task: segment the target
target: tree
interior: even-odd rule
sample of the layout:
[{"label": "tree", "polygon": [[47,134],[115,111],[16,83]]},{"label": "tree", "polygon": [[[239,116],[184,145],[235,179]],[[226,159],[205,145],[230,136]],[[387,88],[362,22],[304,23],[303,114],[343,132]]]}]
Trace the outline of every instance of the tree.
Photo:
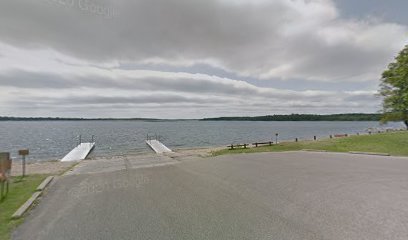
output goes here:
[{"label": "tree", "polygon": [[399,54],[395,59],[395,62],[390,63],[387,70],[383,72],[381,81],[379,94],[384,97],[383,100],[383,115],[382,120],[383,122],[392,121],[403,121],[408,129],[408,44]]}]

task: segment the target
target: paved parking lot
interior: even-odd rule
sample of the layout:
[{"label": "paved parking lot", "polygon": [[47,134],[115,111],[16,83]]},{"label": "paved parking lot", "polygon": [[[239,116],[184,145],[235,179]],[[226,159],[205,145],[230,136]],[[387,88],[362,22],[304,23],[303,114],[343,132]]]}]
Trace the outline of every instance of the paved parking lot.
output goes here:
[{"label": "paved parking lot", "polygon": [[175,239],[339,239],[382,239],[408,239],[408,158],[371,156],[333,153],[289,152],[230,155],[213,158],[188,159],[175,163],[169,159],[169,164],[161,165],[146,163],[146,167],[127,167],[118,170],[110,165],[111,171],[94,171],[90,174],[83,170],[61,177],[50,187],[38,206],[32,211],[25,221],[13,234],[13,239]]}]

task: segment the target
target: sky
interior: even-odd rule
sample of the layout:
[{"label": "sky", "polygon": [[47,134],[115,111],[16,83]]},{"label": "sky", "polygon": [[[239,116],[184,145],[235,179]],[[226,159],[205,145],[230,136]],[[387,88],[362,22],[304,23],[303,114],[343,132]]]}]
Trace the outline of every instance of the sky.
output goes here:
[{"label": "sky", "polygon": [[325,114],[358,112],[369,113],[378,112],[381,108],[381,98],[376,95],[382,73],[408,41],[408,15],[404,12],[408,7],[408,0],[211,0],[5,0],[1,0],[0,8],[0,116],[83,117],[87,118],[102,117],[126,118],[137,117],[162,118],[197,118],[227,116],[250,116],[299,113]]}]

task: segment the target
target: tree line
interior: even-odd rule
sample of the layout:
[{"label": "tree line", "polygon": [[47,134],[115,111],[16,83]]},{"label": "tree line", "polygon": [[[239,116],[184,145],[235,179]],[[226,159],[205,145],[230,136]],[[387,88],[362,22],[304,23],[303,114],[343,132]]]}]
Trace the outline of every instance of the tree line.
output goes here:
[{"label": "tree line", "polygon": [[348,114],[334,114],[328,115],[306,114],[301,114],[279,115],[256,116],[254,117],[227,117],[209,118],[205,118],[201,121],[379,121],[381,118],[381,114],[375,114],[353,113]]}]

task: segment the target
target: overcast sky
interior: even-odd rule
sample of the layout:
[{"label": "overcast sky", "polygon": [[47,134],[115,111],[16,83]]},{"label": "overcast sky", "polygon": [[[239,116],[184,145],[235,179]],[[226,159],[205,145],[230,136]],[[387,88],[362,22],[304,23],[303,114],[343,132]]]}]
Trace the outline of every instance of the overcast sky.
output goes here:
[{"label": "overcast sky", "polygon": [[381,73],[408,41],[408,1],[400,0],[168,0],[0,0],[0,116],[103,117],[196,118],[222,116],[248,116],[274,114],[311,113],[378,112],[382,100],[375,96]]}]

